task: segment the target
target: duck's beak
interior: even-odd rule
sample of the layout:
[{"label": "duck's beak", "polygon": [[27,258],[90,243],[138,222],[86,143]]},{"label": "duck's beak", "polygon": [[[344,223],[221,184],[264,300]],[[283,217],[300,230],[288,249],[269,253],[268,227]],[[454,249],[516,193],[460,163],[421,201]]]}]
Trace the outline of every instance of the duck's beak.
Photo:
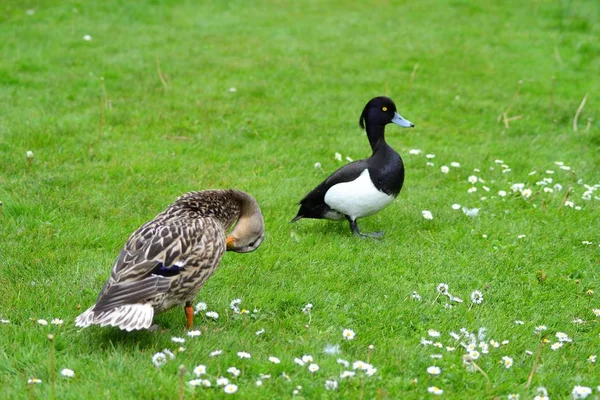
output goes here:
[{"label": "duck's beak", "polygon": [[234,247],[235,238],[231,235],[229,235],[226,239],[226,247],[228,250],[232,250]]},{"label": "duck's beak", "polygon": [[409,121],[404,118],[396,112],[395,112],[391,122],[405,128],[410,127],[414,127],[415,125]]}]

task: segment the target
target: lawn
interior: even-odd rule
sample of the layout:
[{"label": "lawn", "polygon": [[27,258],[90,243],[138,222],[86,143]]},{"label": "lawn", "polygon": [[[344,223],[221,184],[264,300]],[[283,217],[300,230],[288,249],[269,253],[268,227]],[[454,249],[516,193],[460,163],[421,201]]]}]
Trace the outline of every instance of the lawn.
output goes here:
[{"label": "lawn", "polygon": [[[599,396],[600,372],[594,357],[600,354],[600,79],[600,5],[587,0],[477,2],[473,1],[228,1],[7,1],[0,4],[0,320],[0,385],[3,398],[229,398],[216,379],[223,376],[236,385],[239,398],[505,399],[512,393],[528,400],[547,391],[549,398],[569,398],[576,385],[591,388]],[[94,302],[121,247],[133,231],[187,191],[230,187],[248,191],[258,199],[265,217],[268,235],[259,250],[249,254],[228,253],[197,298],[220,318],[196,315],[196,338],[186,335],[182,308],[157,315],[158,331],[128,333],[106,328],[76,329],[73,319]],[[301,197],[347,160],[370,156],[367,138],[357,123],[366,101],[378,95],[390,96],[415,129],[387,128],[387,142],[404,157],[407,179],[398,199],[382,212],[360,221],[361,229],[386,231],[382,241],[352,237],[347,223],[305,220],[290,225]],[[191,385],[197,365],[205,365],[212,388]],[[175,354],[158,368],[151,360],[165,348]],[[236,314],[229,304],[238,297],[248,314]],[[314,359],[301,367],[293,359],[309,355]],[[453,297],[438,293],[438,284],[445,283]],[[474,290],[484,295],[480,305],[471,301]],[[351,341],[342,336],[344,328],[356,333]],[[60,373],[65,367],[75,372],[69,379]],[[231,366],[241,371],[237,377],[226,370]]]}]

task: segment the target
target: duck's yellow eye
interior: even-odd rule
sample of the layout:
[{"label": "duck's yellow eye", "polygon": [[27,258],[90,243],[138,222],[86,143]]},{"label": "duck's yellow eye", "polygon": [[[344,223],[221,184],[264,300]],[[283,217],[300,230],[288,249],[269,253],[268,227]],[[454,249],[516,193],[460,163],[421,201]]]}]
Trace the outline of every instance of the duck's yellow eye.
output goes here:
[{"label": "duck's yellow eye", "polygon": [[383,107],[382,109],[384,112],[388,110],[388,108],[387,107]]}]

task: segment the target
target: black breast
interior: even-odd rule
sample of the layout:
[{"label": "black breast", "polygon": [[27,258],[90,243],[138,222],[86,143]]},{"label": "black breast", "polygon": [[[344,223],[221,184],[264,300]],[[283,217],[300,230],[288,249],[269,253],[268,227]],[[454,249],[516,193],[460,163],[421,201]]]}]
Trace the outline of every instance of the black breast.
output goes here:
[{"label": "black breast", "polygon": [[384,147],[375,152],[372,157],[367,160],[369,172],[371,179],[378,190],[392,196],[396,197],[399,193],[403,185],[405,172],[403,162],[399,154],[386,144]]}]

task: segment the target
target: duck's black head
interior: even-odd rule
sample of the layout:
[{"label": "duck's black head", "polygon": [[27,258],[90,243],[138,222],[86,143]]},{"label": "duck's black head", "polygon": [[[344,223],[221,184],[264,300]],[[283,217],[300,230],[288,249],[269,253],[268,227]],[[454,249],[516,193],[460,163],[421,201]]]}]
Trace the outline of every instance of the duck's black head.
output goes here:
[{"label": "duck's black head", "polygon": [[414,127],[414,124],[407,120],[397,113],[396,107],[393,101],[389,98],[382,96],[371,99],[368,103],[367,103],[360,117],[359,123],[360,127],[364,129],[368,126],[384,126],[390,123],[394,123],[402,127]]}]

